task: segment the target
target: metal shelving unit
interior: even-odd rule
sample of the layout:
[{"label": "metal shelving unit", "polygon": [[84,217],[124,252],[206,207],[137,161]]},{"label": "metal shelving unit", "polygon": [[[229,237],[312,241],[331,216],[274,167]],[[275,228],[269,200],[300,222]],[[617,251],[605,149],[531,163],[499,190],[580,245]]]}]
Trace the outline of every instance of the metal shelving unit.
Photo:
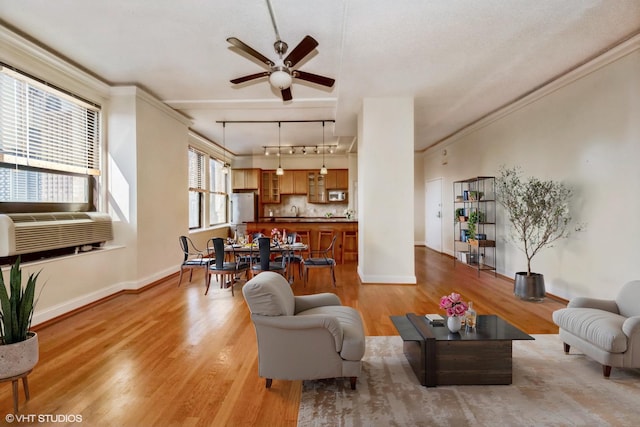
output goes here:
[{"label": "metal shelving unit", "polygon": [[[485,176],[481,176],[453,182],[454,212],[454,267],[458,263],[477,269],[479,276],[481,271],[493,272],[496,276],[496,211],[495,188],[495,177]],[[469,217],[477,217],[475,236],[469,236]]]}]

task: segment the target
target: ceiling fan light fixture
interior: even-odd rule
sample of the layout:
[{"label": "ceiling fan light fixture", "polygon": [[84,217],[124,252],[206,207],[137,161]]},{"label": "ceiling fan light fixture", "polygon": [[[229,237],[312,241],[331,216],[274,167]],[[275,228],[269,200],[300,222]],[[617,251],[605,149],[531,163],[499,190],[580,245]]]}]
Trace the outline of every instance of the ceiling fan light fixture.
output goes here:
[{"label": "ceiling fan light fixture", "polygon": [[280,69],[272,72],[269,77],[270,84],[276,88],[280,90],[286,89],[290,87],[292,83],[292,76],[286,71]]}]

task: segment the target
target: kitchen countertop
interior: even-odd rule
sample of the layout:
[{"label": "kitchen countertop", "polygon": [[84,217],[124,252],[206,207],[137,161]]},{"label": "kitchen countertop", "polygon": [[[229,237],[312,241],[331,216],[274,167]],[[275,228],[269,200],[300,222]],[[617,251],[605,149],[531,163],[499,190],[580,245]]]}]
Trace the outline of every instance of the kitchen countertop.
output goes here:
[{"label": "kitchen countertop", "polygon": [[357,219],[348,219],[345,217],[332,217],[328,218],[323,216],[324,217],[263,217],[259,218],[256,222],[261,223],[284,222],[292,222],[315,223],[342,223],[346,222],[351,223],[357,223]]}]

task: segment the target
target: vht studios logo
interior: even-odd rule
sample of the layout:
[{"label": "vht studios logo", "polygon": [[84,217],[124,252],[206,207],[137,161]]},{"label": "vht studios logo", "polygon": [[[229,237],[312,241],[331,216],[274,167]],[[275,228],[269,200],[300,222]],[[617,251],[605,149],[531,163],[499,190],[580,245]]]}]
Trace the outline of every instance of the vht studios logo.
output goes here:
[{"label": "vht studios logo", "polygon": [[64,414],[7,414],[5,417],[6,422],[13,423],[36,423],[34,422],[43,423],[82,423],[82,415]]}]

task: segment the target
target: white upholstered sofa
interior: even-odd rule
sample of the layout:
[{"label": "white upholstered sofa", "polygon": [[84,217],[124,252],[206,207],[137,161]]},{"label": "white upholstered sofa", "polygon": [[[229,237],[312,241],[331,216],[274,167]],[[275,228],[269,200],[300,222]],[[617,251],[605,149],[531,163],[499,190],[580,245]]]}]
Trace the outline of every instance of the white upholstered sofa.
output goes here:
[{"label": "white upholstered sofa", "polygon": [[259,366],[259,376],[266,378],[266,387],[270,389],[273,379],[288,380],[303,380],[346,377],[350,379],[351,388],[355,390],[357,378],[361,371],[361,361],[365,351],[365,336],[362,322],[359,312],[351,307],[341,305],[340,299],[334,293],[325,293],[295,297],[288,282],[281,274],[267,271],[259,274],[246,283],[242,289],[245,300],[249,307],[257,335]]},{"label": "white upholstered sofa", "polygon": [[623,286],[614,300],[608,300],[580,297],[572,299],[566,308],[555,311],[552,315],[554,323],[559,326],[559,336],[563,340],[565,353],[569,352],[572,345],[591,358],[602,364],[604,377],[609,377],[612,367],[623,368],[640,368],[640,280],[629,282]]}]

